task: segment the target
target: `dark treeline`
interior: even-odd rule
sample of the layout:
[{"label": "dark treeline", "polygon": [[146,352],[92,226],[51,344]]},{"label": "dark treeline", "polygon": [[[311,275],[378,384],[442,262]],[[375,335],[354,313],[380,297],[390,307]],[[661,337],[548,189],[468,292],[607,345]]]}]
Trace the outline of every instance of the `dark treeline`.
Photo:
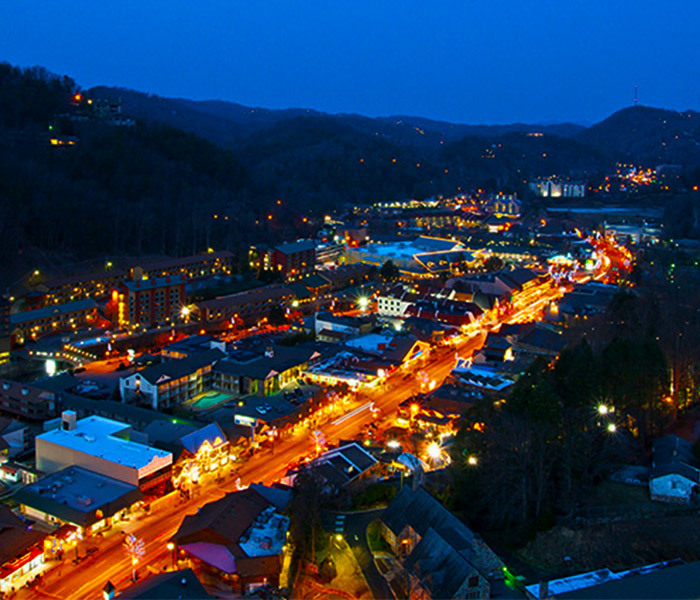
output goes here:
[{"label": "dark treeline", "polygon": [[[659,250],[644,263],[645,274],[639,287],[621,289],[606,313],[584,320],[566,332],[572,341],[555,362],[538,361],[521,377],[504,403],[485,403],[475,406],[454,447],[455,505],[470,518],[484,521],[490,527],[511,527],[523,536],[552,525],[556,515],[569,515],[588,495],[592,487],[616,465],[643,459],[653,439],[664,433],[668,425],[696,401],[700,380],[700,286],[698,277],[673,277],[674,270]],[[477,457],[479,465],[469,465],[469,456]],[[483,427],[473,427],[474,422],[484,423]]]},{"label": "dark treeline", "polygon": [[[41,68],[23,69],[0,63],[0,250],[4,256],[2,277],[13,280],[24,270],[52,261],[68,261],[119,255],[152,254],[184,255],[211,247],[244,252],[251,243],[280,241],[311,233],[313,219],[348,205],[452,194],[476,188],[528,194],[526,182],[534,177],[556,174],[580,178],[612,167],[610,155],[573,138],[515,133],[439,143],[434,132],[415,136],[410,143],[381,132],[371,132],[372,119],[314,114],[281,119],[223,147],[155,121],[138,122],[132,127],[116,127],[92,118],[76,119],[76,111],[87,111],[85,101],[78,107],[72,98],[80,89],[71,78],[54,76]],[[48,138],[63,135],[75,136],[79,143],[70,147],[51,147]],[[689,169],[688,186],[700,172]],[[692,235],[697,226],[685,227]]]},{"label": "dark treeline", "polygon": [[[668,411],[662,399],[668,387],[666,364],[658,344],[652,339],[616,339],[596,353],[586,341],[564,351],[553,368],[544,362],[536,362],[518,382],[504,404],[479,407],[474,417],[484,423],[483,432],[468,425],[461,431],[455,450],[458,492],[455,496],[462,507],[485,519],[491,527],[516,526],[525,529],[550,525],[555,514],[567,514],[586,497],[594,483],[614,465],[632,456],[633,440],[641,440],[659,424],[658,416]],[[479,466],[469,465],[468,457],[477,456]],[[602,415],[599,406],[610,412]]]}]

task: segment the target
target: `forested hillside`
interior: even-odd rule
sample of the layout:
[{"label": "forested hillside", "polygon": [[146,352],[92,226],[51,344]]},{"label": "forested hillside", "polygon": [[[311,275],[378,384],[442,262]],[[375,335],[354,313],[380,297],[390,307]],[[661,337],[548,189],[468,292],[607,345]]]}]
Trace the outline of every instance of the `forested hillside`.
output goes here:
[{"label": "forested hillside", "polygon": [[[524,191],[532,177],[554,175],[581,179],[613,169],[616,160],[672,160],[697,175],[700,155],[695,148],[697,114],[637,108],[624,110],[584,132],[574,125],[539,127],[536,137],[527,125],[470,128],[417,118],[371,119],[355,115],[327,115],[307,110],[268,111],[222,102],[197,102],[159,98],[133,92],[123,106],[125,115],[138,117],[134,126],[118,126],[90,116],[87,93],[68,77],[55,76],[40,68],[24,69],[0,63],[0,248],[5,258],[0,276],[6,280],[41,262],[151,253],[181,255],[212,247],[244,252],[252,242],[288,239],[311,232],[313,218],[347,205],[451,194],[480,187],[492,191]],[[71,143],[52,145],[49,139],[68,136]],[[167,125],[168,120],[179,122],[186,131]]]}]

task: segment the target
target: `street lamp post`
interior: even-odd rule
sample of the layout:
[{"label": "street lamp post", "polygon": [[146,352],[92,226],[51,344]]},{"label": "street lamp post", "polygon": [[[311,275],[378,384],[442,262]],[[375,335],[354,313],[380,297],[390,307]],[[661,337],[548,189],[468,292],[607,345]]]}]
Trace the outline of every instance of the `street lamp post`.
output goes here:
[{"label": "street lamp post", "polygon": [[175,570],[175,562],[176,558],[175,553],[175,544],[172,542],[168,542],[166,546],[171,555],[171,569]]}]

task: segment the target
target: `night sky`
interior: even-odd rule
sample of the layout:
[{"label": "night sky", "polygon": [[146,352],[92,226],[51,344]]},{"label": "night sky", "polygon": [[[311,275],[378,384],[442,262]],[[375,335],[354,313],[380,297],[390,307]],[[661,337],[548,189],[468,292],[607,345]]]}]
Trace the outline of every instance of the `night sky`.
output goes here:
[{"label": "night sky", "polygon": [[223,100],[270,108],[305,107],[331,112],[353,112],[369,115],[415,115],[466,123],[551,122],[556,121],[595,122],[632,102],[635,83],[639,84],[640,104],[677,109],[700,108],[700,1],[496,0],[417,1],[403,0],[189,1],[85,1],[23,0],[3,3],[0,20],[0,60],[23,66],[42,65],[55,73],[71,75],[81,86],[116,85],[165,96]]}]

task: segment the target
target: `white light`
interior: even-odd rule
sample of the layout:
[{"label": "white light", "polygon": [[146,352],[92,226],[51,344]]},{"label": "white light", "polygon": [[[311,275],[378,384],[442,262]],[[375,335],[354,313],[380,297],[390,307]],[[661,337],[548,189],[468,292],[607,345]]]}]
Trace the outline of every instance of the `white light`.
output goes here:
[{"label": "white light", "polygon": [[614,423],[610,423],[607,427],[608,432],[613,433],[615,433],[617,429],[616,425]]},{"label": "white light", "polygon": [[472,466],[476,466],[478,464],[478,460],[476,456],[473,455],[468,457],[468,464]]},{"label": "white light", "polygon": [[401,444],[396,440],[391,440],[387,442],[387,447],[393,449],[397,449],[401,447]]},{"label": "white light", "polygon": [[436,442],[431,442],[427,448],[427,452],[429,457],[434,460],[438,459],[441,455],[441,450],[440,445]]},{"label": "white light", "polygon": [[600,415],[604,415],[608,414],[609,410],[607,406],[607,405],[602,404],[597,407],[598,412]]},{"label": "white light", "polygon": [[358,297],[357,303],[359,307],[363,310],[365,310],[369,305],[369,300],[367,297],[363,296],[359,298]]},{"label": "white light", "polygon": [[45,370],[48,376],[54,376],[57,368],[56,361],[52,359],[50,359],[45,362]]}]

